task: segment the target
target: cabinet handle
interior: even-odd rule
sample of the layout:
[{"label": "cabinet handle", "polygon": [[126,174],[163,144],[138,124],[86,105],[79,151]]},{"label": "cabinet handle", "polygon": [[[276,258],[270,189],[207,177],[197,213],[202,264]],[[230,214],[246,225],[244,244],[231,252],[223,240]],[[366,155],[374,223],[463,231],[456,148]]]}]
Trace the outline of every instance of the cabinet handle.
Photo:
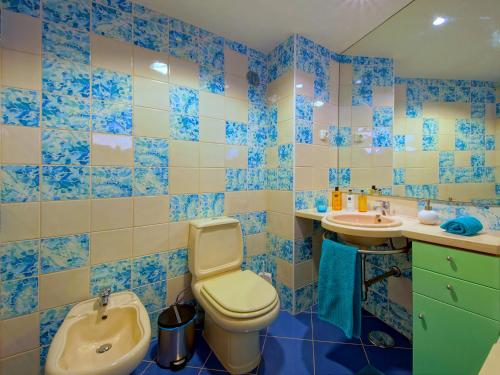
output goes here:
[{"label": "cabinet handle", "polygon": [[454,259],[450,256],[447,256],[446,259],[446,260],[450,262]]},{"label": "cabinet handle", "polygon": [[421,319],[425,318],[424,317],[424,315],[425,314],[422,313],[418,314],[418,318]]},{"label": "cabinet handle", "polygon": [[447,287],[448,290],[453,290],[453,286],[450,284],[448,284]]}]

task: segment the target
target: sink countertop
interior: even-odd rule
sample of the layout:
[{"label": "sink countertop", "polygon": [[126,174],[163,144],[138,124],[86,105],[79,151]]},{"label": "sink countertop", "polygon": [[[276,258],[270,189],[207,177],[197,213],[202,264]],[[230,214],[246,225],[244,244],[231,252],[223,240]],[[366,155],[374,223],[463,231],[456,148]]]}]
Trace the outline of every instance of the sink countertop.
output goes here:
[{"label": "sink countertop", "polygon": [[[496,256],[500,256],[500,232],[494,231],[483,231],[474,236],[463,236],[451,234],[444,231],[437,225],[426,225],[419,223],[417,219],[413,217],[398,215],[393,215],[402,221],[402,225],[391,229],[399,229],[401,232],[401,236],[414,240],[422,241],[457,248],[483,253]],[[297,210],[294,216],[308,219],[320,221],[327,215],[331,213],[339,214],[348,213],[357,213],[357,211],[346,211],[348,210],[334,211],[329,210],[325,213],[320,213],[313,209]],[[365,229],[373,231],[382,230],[384,228],[356,228],[359,229]]]}]

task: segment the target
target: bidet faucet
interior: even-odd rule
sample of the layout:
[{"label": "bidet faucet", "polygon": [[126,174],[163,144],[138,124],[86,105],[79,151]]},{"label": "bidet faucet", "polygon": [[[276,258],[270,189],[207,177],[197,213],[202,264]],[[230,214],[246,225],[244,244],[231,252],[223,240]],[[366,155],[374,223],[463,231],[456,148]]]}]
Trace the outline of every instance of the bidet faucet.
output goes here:
[{"label": "bidet faucet", "polygon": [[101,290],[98,301],[100,306],[104,307],[108,305],[109,299],[111,292],[111,288],[106,288],[102,290]]},{"label": "bidet faucet", "polygon": [[379,211],[381,212],[383,216],[390,216],[390,201],[386,200],[377,200],[376,203],[378,204],[374,205],[374,209],[375,211]]}]

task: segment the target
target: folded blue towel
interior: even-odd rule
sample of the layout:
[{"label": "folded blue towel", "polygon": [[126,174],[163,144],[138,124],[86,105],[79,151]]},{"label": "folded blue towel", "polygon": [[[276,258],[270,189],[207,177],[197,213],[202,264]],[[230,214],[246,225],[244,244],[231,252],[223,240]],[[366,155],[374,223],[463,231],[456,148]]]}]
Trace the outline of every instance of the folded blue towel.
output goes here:
[{"label": "folded blue towel", "polygon": [[484,228],[480,221],[476,218],[472,216],[463,216],[453,219],[449,220],[441,225],[440,227],[449,233],[467,236],[471,236],[479,232]]},{"label": "folded blue towel", "polygon": [[322,243],[322,252],[320,261],[318,287],[318,314],[320,318],[341,328],[348,338],[359,338],[361,331],[361,266],[358,254],[358,249],[354,247],[345,245],[326,239]]}]

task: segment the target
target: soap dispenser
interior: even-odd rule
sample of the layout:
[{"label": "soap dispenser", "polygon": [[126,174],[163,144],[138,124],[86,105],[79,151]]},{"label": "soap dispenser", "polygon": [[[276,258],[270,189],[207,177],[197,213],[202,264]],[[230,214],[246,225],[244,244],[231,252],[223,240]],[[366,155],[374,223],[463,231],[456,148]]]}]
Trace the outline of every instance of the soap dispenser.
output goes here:
[{"label": "soap dispenser", "polygon": [[347,211],[354,211],[355,206],[354,197],[353,193],[351,189],[349,189],[348,192],[346,199],[347,203],[346,204]]},{"label": "soap dispenser", "polygon": [[433,210],[430,204],[430,199],[427,199],[426,202],[424,209],[418,212],[418,216],[417,216],[420,223],[428,225],[435,225],[439,223],[439,216],[437,212]]}]

